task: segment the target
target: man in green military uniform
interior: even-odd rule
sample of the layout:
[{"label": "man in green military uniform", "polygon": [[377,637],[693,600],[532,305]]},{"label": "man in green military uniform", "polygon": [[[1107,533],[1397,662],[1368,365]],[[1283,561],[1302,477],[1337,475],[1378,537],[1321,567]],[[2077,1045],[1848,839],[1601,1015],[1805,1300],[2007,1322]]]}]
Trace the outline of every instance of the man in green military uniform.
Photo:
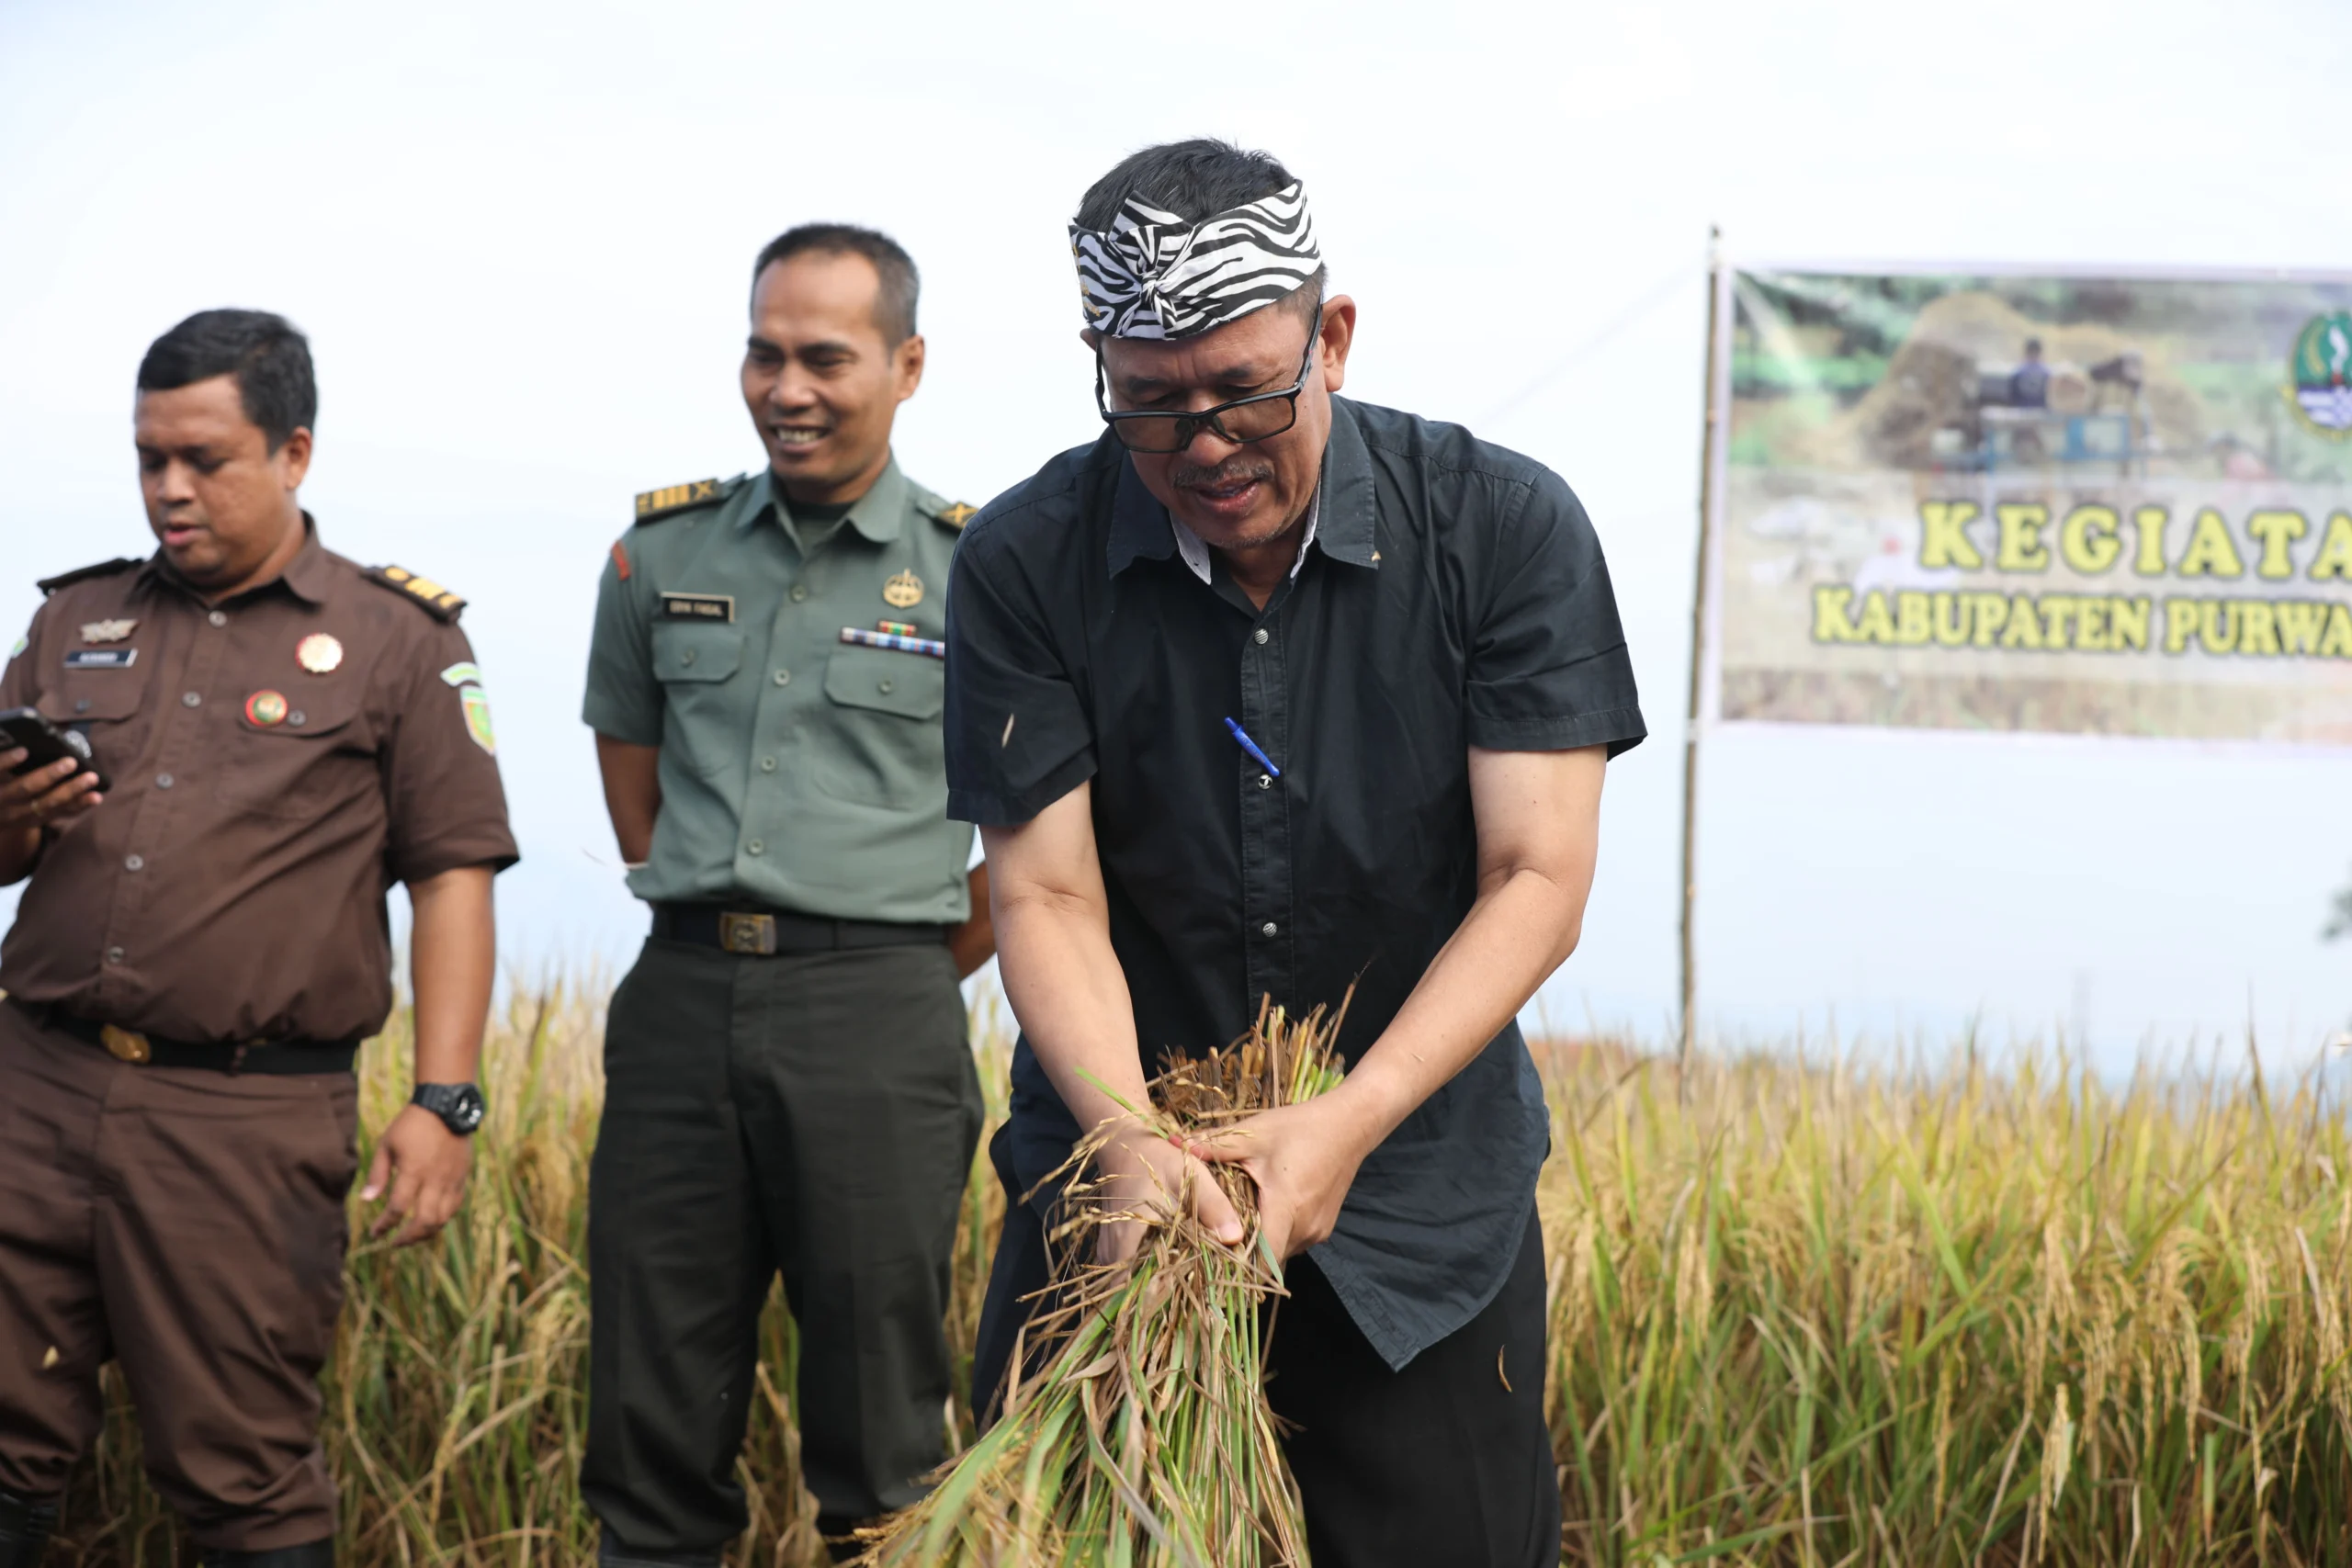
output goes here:
[{"label": "man in green military uniform", "polygon": [[965,506],[947,503],[899,471],[888,445],[895,411],[922,379],[914,265],[896,243],[867,230],[813,224],[779,236],[757,258],[742,390],[769,461],[758,476],[674,486],[639,496],[634,527],[614,547],[601,585],[584,706],[631,889],[653,907],[652,936],[612,1001],[606,1037],[607,1096],[591,1187],[592,1403],[582,1491],[602,1522],[605,1563],[713,1564],[748,1518],[733,1473],[753,1389],[756,1317],[779,1270],[799,1328],[803,1468],[829,1538],[914,1500],[943,1453],[951,1366],[942,1325],[958,1201],[981,1123],[958,980],[989,956],[984,871],[967,872],[972,829],[946,818],[942,734],[945,582]]}]

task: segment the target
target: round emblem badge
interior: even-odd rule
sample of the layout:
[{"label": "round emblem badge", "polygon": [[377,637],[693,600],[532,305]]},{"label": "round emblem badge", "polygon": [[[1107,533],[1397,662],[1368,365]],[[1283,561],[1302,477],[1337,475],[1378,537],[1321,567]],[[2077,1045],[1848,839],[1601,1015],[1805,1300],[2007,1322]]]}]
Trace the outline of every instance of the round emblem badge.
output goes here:
[{"label": "round emblem badge", "polygon": [[274,727],[283,722],[288,715],[288,705],[283,694],[274,690],[261,690],[250,695],[244,706],[244,713],[249,722],[258,727]]},{"label": "round emblem badge", "polygon": [[2337,311],[2312,317],[2301,330],[2290,357],[2293,384],[2290,395],[2295,408],[2309,428],[2332,439],[2341,440],[2352,435],[2352,312]]},{"label": "round emblem badge", "polygon": [[297,660],[303,670],[312,674],[324,674],[335,671],[343,661],[344,651],[342,644],[333,636],[322,633],[307,636],[301,639],[296,649]]},{"label": "round emblem badge", "polygon": [[885,583],[882,595],[886,603],[897,609],[910,609],[922,601],[926,585],[910,570],[903,570],[889,578]]}]

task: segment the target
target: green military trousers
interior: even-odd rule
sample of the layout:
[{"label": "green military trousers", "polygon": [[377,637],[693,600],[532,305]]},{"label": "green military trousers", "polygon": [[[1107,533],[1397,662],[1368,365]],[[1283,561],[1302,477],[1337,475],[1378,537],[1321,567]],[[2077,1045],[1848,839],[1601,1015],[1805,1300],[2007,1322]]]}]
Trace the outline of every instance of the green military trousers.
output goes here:
[{"label": "green military trousers", "polygon": [[953,962],[944,946],[928,944],[758,958],[654,938],[612,998],[605,1041],[606,1100],[592,1167],[589,1229],[592,1321],[590,1417],[581,1491],[605,1527],[605,1560],[711,1563],[749,1520],[734,1472],[754,1390],[756,1325],[772,1281],[780,1271],[799,1333],[798,1393],[804,1472],[829,1536],[917,1499],[944,1451],[944,1408],[952,1382],[943,1323],[958,1205],[982,1123],[982,1105]]}]

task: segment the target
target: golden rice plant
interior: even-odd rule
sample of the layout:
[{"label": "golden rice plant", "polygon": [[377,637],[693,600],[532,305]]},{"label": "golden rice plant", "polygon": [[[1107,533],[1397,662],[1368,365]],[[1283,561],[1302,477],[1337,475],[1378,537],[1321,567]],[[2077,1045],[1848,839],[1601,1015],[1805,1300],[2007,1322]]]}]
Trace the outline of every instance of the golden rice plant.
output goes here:
[{"label": "golden rice plant", "polygon": [[1567,1559],[1577,1563],[1967,1564],[2345,1564],[2352,1562],[2352,1382],[2346,1327],[2352,1299],[2352,1163],[2343,1107],[2316,1075],[2278,1092],[2261,1076],[2142,1077],[2118,1086],[2061,1058],[2031,1055],[1996,1073],[1965,1053],[1949,1069],[1758,1058],[1701,1064],[1679,1083],[1671,1063],[1615,1052],[1553,1056],[1556,1156],[1544,1179],[1552,1286],[1550,1410],[1566,1503]]},{"label": "golden rice plant", "polygon": [[[1105,1192],[1096,1168],[1107,1134],[1085,1138],[1047,1184],[1057,1186],[1054,1285],[1014,1351],[1001,1419],[942,1474],[930,1496],[873,1532],[863,1562],[879,1568],[1058,1568],[1081,1564],[1144,1568],[1296,1568],[1306,1561],[1298,1497],[1262,1388],[1267,1310],[1282,1292],[1281,1268],[1258,1224],[1254,1184],[1235,1166],[1207,1168],[1241,1216],[1247,1235],[1238,1248],[1217,1241],[1175,1192],[1141,1210]],[[1125,1106],[1154,1134],[1180,1145],[1271,1107],[1303,1101],[1340,1081],[1332,1048],[1345,1006],[1293,1021],[1279,1009],[1262,1008],[1250,1036],[1201,1057],[1174,1057],[1150,1086],[1150,1106]],[[1129,1221],[1148,1226],[1136,1251],[1120,1262],[1098,1261],[1095,1247],[1104,1227]]]},{"label": "golden rice plant", "polygon": [[[1571,1563],[1646,1568],[1679,1562],[1843,1568],[1955,1564],[2352,1568],[2352,1145],[2340,1091],[2316,1074],[2273,1085],[2253,1071],[2156,1074],[2115,1085],[2058,1059],[1804,1063],[1797,1054],[1696,1062],[1687,1075],[1624,1043],[1538,1050],[1555,1111],[1554,1156],[1542,1179],[1554,1329],[1549,1400]],[[588,1156],[600,1102],[601,986],[514,985],[485,1054],[492,1108],[466,1212],[431,1247],[355,1247],[344,1329],[327,1382],[327,1447],[342,1485],[346,1568],[586,1564],[594,1532],[575,1495],[585,1402],[584,1205]],[[54,1563],[155,1567],[183,1560],[175,1527],[143,1482],[127,1397],[110,1373],[106,1432],[74,1479]],[[741,1470],[756,1521],[730,1557],[737,1568],[810,1568],[823,1561],[796,1465],[790,1319],[774,1300],[762,1325],[764,1375]],[[967,1190],[949,1330],[966,1370],[1001,1201],[983,1159]],[[406,1100],[406,1015],[364,1057],[364,1142]],[[983,1077],[1001,1117],[1009,1028],[986,1007],[975,1021]],[[972,1402],[962,1389],[944,1418],[967,1442]]]}]

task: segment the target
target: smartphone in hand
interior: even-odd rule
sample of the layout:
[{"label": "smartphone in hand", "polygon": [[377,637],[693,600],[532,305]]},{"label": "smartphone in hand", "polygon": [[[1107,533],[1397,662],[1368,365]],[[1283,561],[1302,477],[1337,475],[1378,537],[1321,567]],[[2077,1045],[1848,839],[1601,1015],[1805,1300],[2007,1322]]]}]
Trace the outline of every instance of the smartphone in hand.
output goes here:
[{"label": "smartphone in hand", "polygon": [[76,772],[86,771],[97,774],[96,790],[103,795],[110,785],[98,766],[88,739],[78,731],[59,728],[36,709],[28,706],[0,711],[0,750],[22,748],[28,756],[10,772],[16,777],[71,756],[80,764]]}]

